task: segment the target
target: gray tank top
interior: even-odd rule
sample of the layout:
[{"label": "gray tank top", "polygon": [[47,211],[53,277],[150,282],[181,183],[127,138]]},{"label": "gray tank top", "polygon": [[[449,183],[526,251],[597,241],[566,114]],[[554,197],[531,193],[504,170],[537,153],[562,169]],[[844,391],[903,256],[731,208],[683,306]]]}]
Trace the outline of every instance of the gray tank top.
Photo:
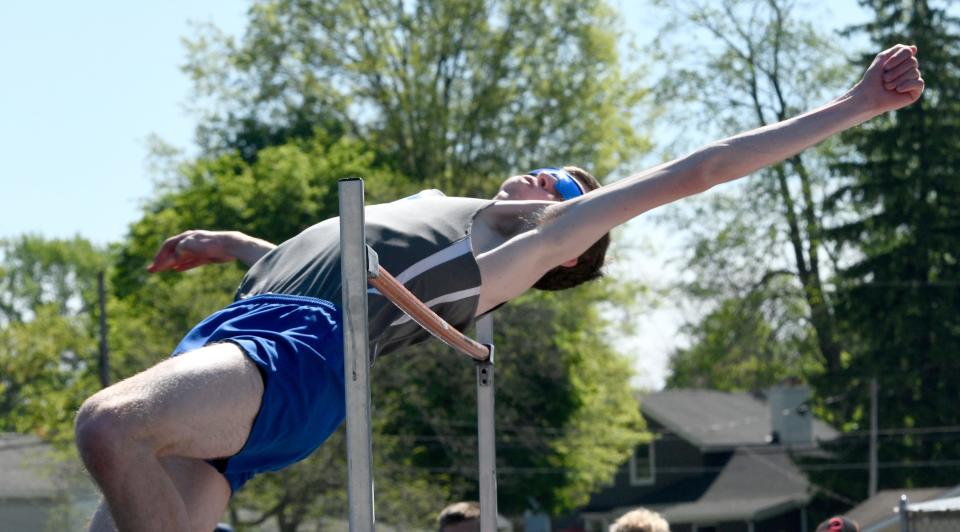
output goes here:
[{"label": "gray tank top", "polygon": [[[471,246],[470,231],[474,216],[491,201],[478,199],[446,197],[435,191],[426,191],[415,196],[385,204],[365,207],[366,241],[378,253],[380,264],[420,299],[462,333],[473,323],[479,298],[481,277]],[[329,301],[340,306],[341,296],[339,218],[332,218],[310,227],[265,255],[246,274],[236,294],[237,300],[265,293],[304,295]],[[370,345],[372,358],[427,339],[431,336],[376,290],[370,287],[368,295]]]}]

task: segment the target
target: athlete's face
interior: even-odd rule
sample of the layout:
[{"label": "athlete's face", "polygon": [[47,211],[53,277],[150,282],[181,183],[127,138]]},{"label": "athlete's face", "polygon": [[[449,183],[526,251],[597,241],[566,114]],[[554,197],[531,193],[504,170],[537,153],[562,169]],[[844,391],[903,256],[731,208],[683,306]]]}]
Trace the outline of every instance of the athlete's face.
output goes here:
[{"label": "athlete's face", "polygon": [[[558,178],[549,171],[539,171],[535,173],[512,176],[504,181],[494,199],[499,200],[512,200],[516,201],[529,200],[552,201],[565,201],[556,188]],[[579,187],[585,191],[589,188],[578,181]]]}]

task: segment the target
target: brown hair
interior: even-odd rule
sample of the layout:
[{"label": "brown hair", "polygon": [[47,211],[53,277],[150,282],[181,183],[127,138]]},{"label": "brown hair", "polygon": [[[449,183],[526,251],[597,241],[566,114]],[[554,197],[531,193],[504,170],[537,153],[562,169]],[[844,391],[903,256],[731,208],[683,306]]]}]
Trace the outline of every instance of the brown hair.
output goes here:
[{"label": "brown hair", "polygon": [[480,508],[479,503],[472,501],[465,501],[450,504],[442,510],[438,517],[438,528],[440,532],[443,532],[446,526],[453,525],[462,522],[475,520],[479,522],[480,516]]},{"label": "brown hair", "polygon": [[[571,267],[557,266],[546,273],[534,285],[534,289],[556,291],[575,287],[588,281],[600,278],[602,274],[601,269],[604,263],[606,252],[610,242],[610,237],[608,232],[577,258],[577,263]],[[565,170],[586,188],[585,192],[587,193],[600,187],[599,181],[587,171],[575,166],[564,166]]]}]

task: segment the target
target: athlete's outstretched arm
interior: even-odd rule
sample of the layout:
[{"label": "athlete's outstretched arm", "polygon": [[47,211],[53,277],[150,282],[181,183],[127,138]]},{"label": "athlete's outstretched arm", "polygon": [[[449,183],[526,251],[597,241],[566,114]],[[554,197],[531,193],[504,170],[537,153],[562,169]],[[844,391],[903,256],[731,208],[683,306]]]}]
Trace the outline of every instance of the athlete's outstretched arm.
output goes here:
[{"label": "athlete's outstretched arm", "polygon": [[155,272],[169,270],[182,271],[202,265],[239,260],[247,266],[251,266],[267,253],[277,246],[262,239],[255,238],[237,231],[218,231],[190,230],[167,239],[163,244],[148,267],[148,271]]},{"label": "athlete's outstretched arm", "polygon": [[503,258],[514,265],[510,273],[516,273],[504,295],[515,296],[529,288],[546,271],[577,257],[609,230],[647,211],[749,174],[764,167],[783,161],[835,134],[884,113],[909,105],[919,98],[924,87],[916,58],[916,46],[897,45],[878,54],[860,82],[845,94],[825,105],[793,118],[712,143],[687,156],[634,175],[598,189],[577,198],[547,207],[543,220],[539,227],[508,242],[493,253],[503,253]]}]

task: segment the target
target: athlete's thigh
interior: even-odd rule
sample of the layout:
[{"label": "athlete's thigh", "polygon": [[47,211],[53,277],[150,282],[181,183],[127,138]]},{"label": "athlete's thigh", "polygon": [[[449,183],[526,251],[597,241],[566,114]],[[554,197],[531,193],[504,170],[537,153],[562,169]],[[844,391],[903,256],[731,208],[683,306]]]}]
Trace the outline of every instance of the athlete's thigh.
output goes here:
[{"label": "athlete's thigh", "polygon": [[151,442],[158,456],[176,456],[196,458],[213,458],[230,456],[238,452],[245,443],[260,405],[263,392],[263,382],[257,367],[234,343],[218,343],[176,356],[98,393],[100,403],[121,413],[124,419],[131,420],[136,438]]}]

